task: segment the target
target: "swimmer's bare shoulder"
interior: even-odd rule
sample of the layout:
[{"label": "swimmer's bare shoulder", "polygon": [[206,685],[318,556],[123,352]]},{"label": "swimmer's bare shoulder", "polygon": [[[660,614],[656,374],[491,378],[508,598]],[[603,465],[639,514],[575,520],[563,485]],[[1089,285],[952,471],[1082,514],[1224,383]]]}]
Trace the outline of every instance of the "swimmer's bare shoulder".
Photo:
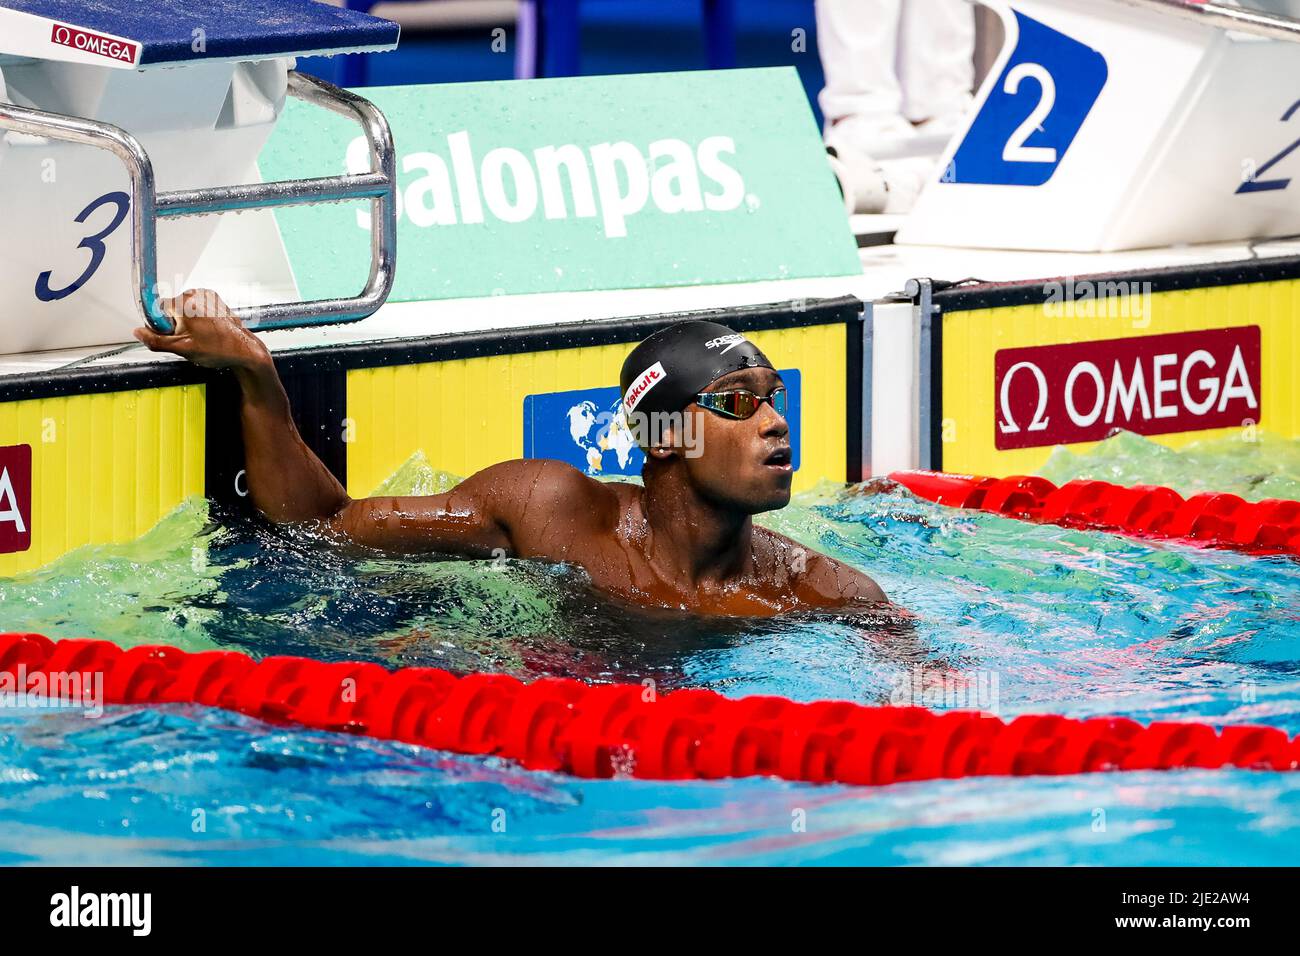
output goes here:
[{"label": "swimmer's bare shoulder", "polygon": [[875,606],[888,603],[888,598],[878,584],[867,575],[845,563],[804,546],[783,535],[763,528],[755,528],[756,537],[763,541],[770,561],[784,565],[800,607],[812,609],[841,609],[859,606]]},{"label": "swimmer's bare shoulder", "polygon": [[558,461],[530,459],[501,462],[477,472],[444,494],[414,497],[386,496],[348,500],[327,523],[331,531],[353,542],[389,551],[449,553],[472,557],[515,556],[564,560],[574,553],[578,543],[604,525],[615,525],[620,501],[613,489]]},{"label": "swimmer's bare shoulder", "polygon": [[493,510],[508,533],[511,553],[517,557],[582,562],[585,546],[597,538],[610,535],[618,523],[622,507],[622,485],[597,481],[568,464],[553,460],[532,459],[506,462],[485,470],[481,475],[491,472]]}]

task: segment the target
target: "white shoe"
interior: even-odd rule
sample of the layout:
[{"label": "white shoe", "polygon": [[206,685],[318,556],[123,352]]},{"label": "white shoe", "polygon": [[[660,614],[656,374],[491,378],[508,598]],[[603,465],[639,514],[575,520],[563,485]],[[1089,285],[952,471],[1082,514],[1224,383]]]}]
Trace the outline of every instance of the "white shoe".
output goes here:
[{"label": "white shoe", "polygon": [[881,161],[922,157],[937,157],[942,153],[955,133],[963,126],[971,101],[969,97],[963,103],[957,104],[940,115],[928,119],[915,125],[904,117],[896,114],[847,115],[826,129],[825,143],[838,151],[853,150]]},{"label": "white shoe", "polygon": [[917,147],[924,147],[925,152],[919,152],[913,155],[932,155],[937,156],[943,152],[954,135],[964,126],[968,112],[969,103],[919,123],[914,127]]},{"label": "white shoe", "polygon": [[880,166],[889,191],[889,196],[883,212],[887,214],[904,214],[910,212],[926,183],[935,178],[938,170],[937,156],[924,155],[881,161]]},{"label": "white shoe", "polygon": [[910,211],[923,187],[936,170],[936,163],[933,157],[895,159],[878,162],[868,155],[849,147],[828,147],[828,158],[839,182],[848,214],[904,214]]},{"label": "white shoe", "polygon": [[874,213],[882,211],[888,199],[888,192],[880,166],[864,154],[843,146],[837,147],[827,146],[828,160],[835,174],[845,204],[846,212],[850,215],[857,213]]},{"label": "white shoe", "polygon": [[845,150],[854,151],[880,159],[889,159],[916,154],[918,135],[913,125],[900,114],[858,114],[843,117],[826,129],[825,140],[827,145],[839,151]]}]

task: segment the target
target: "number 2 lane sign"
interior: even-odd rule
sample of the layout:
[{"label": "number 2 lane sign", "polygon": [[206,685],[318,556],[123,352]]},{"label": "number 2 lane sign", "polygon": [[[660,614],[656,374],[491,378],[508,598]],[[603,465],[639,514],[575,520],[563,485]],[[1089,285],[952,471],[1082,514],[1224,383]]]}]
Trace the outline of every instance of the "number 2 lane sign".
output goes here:
[{"label": "number 2 lane sign", "polygon": [[1099,96],[1108,76],[1106,61],[1099,52],[1017,11],[1019,34],[1016,47],[970,129],[957,150],[944,182],[1016,186],[1041,186],[1051,178]]}]

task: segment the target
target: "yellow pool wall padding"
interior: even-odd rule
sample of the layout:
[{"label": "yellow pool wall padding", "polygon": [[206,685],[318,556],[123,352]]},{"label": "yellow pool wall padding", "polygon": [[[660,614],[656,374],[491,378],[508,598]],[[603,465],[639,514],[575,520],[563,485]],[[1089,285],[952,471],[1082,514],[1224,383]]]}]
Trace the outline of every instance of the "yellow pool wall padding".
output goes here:
[{"label": "yellow pool wall padding", "polygon": [[189,496],[204,494],[205,444],[205,385],[184,386],[37,399],[0,404],[0,445],[29,444],[32,449],[32,541],[30,550],[0,555],[0,575],[11,575],[39,567],[82,545],[124,542],[140,537]]},{"label": "yellow pool wall padding", "polygon": [[[464,477],[497,462],[523,456],[523,402],[528,395],[616,385],[623,360],[637,343],[629,343],[354,370],[347,373],[347,402],[353,440],[347,445],[348,491],[353,496],[369,495],[416,451],[424,451],[433,467]],[[747,333],[778,368],[798,368],[802,378],[802,459],[793,485],[797,492],[824,479],[843,481],[846,475],[846,327],[841,323]]]},{"label": "yellow pool wall padding", "polygon": [[[1300,280],[1216,286],[1132,296],[1106,304],[1076,302],[1073,315],[1045,317],[1043,304],[954,312],[942,315],[942,428],[949,433],[941,448],[944,471],[1001,477],[1038,472],[1053,451],[1051,446],[997,451],[994,444],[996,405],[993,358],[998,350],[1257,325],[1261,331],[1261,415],[1256,425],[1267,433],[1300,438],[1300,388],[1296,387],[1296,369],[1300,367],[1300,331],[1296,330],[1300,307]],[[1174,449],[1195,441],[1239,431],[1234,427],[1145,436]],[[1086,452],[1098,443],[1092,442],[1067,445],[1075,452]],[[1110,315],[1088,316],[1087,311],[1108,311]]]}]

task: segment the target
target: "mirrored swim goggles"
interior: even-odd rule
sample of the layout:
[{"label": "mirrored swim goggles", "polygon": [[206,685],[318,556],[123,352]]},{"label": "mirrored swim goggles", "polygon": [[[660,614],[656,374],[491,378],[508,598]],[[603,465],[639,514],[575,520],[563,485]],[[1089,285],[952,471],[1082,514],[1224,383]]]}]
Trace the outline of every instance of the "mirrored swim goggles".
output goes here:
[{"label": "mirrored swim goggles", "polygon": [[752,417],[765,402],[769,402],[776,413],[784,419],[787,409],[787,392],[785,386],[778,386],[767,396],[760,396],[748,390],[740,389],[700,393],[696,395],[695,400],[700,406],[722,416],[742,420]]}]

